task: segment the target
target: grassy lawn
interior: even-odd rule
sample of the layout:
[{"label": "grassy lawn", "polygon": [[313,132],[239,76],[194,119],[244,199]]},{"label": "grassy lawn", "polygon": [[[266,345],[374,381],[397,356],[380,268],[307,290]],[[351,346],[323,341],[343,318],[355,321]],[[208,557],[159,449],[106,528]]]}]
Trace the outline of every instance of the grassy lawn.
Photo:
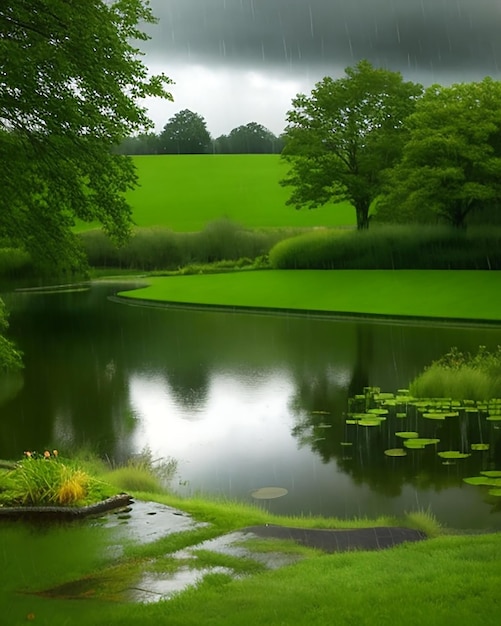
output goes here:
[{"label": "grassy lawn", "polygon": [[[302,548],[302,562],[273,571],[266,571],[248,562],[202,553],[198,556],[204,566],[225,564],[244,575],[239,580],[228,574],[210,574],[202,582],[167,601],[153,604],[133,604],[122,601],[121,591],[133,585],[138,573],[146,571],[168,575],[174,566],[173,553],[208,538],[256,523],[282,523],[301,526],[339,527],[339,521],[292,518],[280,520],[257,508],[229,502],[220,503],[195,499],[184,500],[168,495],[137,493],[138,498],[155,500],[186,510],[197,520],[209,522],[210,526],[170,535],[151,544],[140,545],[125,543],[123,555],[117,558],[105,548],[111,537],[105,527],[73,525],[47,527],[42,532],[20,525],[2,527],[3,546],[0,556],[0,603],[3,623],[15,626],[31,621],[48,626],[167,624],[174,626],[204,625],[283,626],[322,626],[326,624],[381,625],[389,624],[481,626],[499,623],[501,571],[499,565],[501,538],[499,533],[465,537],[440,534],[423,542],[411,543],[380,552],[353,552],[328,555]],[[70,587],[55,594],[38,593],[82,578],[88,595],[71,599]],[[436,531],[428,514],[416,514],[399,523],[405,525],[415,522]],[[373,520],[354,520],[350,527],[395,524],[398,520],[385,519]],[[268,550],[298,551],[294,546],[272,541]]]},{"label": "grassy lawn", "polygon": [[[325,226],[354,225],[356,213],[348,203],[339,204],[335,209],[332,205],[310,211],[306,210],[297,211],[292,207],[285,204],[291,190],[280,186],[279,181],[287,173],[287,165],[276,155],[157,155],[133,157],[139,179],[140,186],[127,195],[136,224],[141,227],[162,226],[178,232],[200,231],[209,222],[225,217],[248,228],[305,228]],[[94,226],[80,223],[77,230],[85,230]]]},{"label": "grassy lawn", "polygon": [[393,316],[418,316],[438,318],[501,320],[501,307],[499,303],[499,295],[501,288],[501,276],[495,271],[409,270],[390,271],[378,270],[367,271],[347,270],[320,271],[304,270],[276,270],[207,275],[197,275],[148,278],[149,286],[143,289],[122,293],[125,297],[162,301],[236,307],[258,307],[345,313],[374,314]]}]

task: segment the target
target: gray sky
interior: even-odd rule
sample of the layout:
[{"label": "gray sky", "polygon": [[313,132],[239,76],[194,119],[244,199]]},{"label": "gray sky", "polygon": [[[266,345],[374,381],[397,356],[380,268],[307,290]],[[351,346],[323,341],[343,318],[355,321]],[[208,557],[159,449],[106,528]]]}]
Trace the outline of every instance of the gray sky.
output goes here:
[{"label": "gray sky", "polygon": [[158,130],[177,112],[187,108],[203,116],[212,135],[216,137],[239,125],[254,121],[262,124],[278,135],[283,129],[292,98],[299,92],[309,93],[316,82],[329,75],[335,78],[343,74],[344,68],[366,58],[375,65],[402,72],[405,79],[428,84],[480,80],[488,75],[501,80],[501,0],[150,0],[153,11],[161,22],[147,30],[153,38],[143,46],[146,64],[155,72],[163,71],[176,82],[171,89],[175,102],[148,101],[147,105]]}]

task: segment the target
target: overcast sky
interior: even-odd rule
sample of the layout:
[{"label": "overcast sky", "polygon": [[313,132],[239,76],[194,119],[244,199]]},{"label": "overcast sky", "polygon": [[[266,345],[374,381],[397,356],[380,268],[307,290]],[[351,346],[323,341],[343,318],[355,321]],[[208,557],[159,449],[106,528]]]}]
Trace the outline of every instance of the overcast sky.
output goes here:
[{"label": "overcast sky", "polygon": [[501,80],[501,0],[149,0],[153,11],[160,21],[148,29],[152,39],[142,46],[146,54],[144,60],[153,72],[163,71],[176,82],[171,88],[174,103],[159,100],[147,103],[157,131],[179,110],[189,109],[205,117],[209,132],[215,137],[227,133],[233,128],[252,121],[262,124],[276,134],[282,133],[292,98],[298,93],[309,93],[315,84],[325,76],[340,77],[346,67],[366,58],[376,66],[402,72],[405,79],[427,84],[480,80],[488,75]]}]

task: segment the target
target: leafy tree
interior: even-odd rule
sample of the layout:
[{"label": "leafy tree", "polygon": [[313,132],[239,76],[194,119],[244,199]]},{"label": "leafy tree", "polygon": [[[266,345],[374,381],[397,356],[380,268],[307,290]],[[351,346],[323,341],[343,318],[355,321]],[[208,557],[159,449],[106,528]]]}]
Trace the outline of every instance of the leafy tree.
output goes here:
[{"label": "leafy tree", "polygon": [[223,135],[216,140],[215,150],[220,153],[234,153],[238,154],[251,153],[279,153],[283,146],[282,142],[273,133],[263,126],[255,122],[251,122],[233,129],[228,136]]},{"label": "leafy tree", "polygon": [[367,61],[361,61],[354,67],[345,69],[345,76],[337,80],[327,77],[317,83],[310,96],[300,94],[292,102],[294,108],[288,114],[283,155],[292,168],[281,184],[295,187],[288,203],[298,207],[316,208],[330,201],[338,202],[346,199],[355,206],[358,229],[368,228],[370,206],[381,191],[381,171],[393,165],[400,156],[405,137],[404,120],[413,110],[423,90],[420,85],[404,81],[399,73],[375,68]]},{"label": "leafy tree", "polygon": [[98,220],[112,237],[122,241],[128,234],[131,221],[129,208],[122,194],[137,183],[131,159],[111,152],[123,138],[152,125],[144,110],[136,101],[147,96],[171,97],[164,89],[170,81],[163,75],[150,77],[133,42],[148,38],[136,25],[155,21],[148,6],[143,0],[88,0],[83,3],[77,0],[3,0],[0,6],[0,56],[3,62],[0,77],[0,156],[3,166],[0,172],[0,235],[27,249],[38,263],[52,269],[76,265],[80,259],[71,230],[75,217],[87,221]]},{"label": "leafy tree", "polygon": [[160,140],[161,152],[169,154],[200,154],[207,153],[211,142],[211,138],[206,126],[206,122],[202,116],[187,109],[185,109],[175,114],[164,127],[163,131],[160,136]]},{"label": "leafy tree", "polygon": [[144,0],[1,0],[0,9],[0,158],[2,165],[0,172],[0,239],[28,250],[39,267],[51,272],[79,267],[83,257],[71,231],[75,218],[100,222],[107,233],[118,241],[123,241],[130,231],[131,212],[123,193],[136,185],[136,174],[131,160],[111,150],[126,137],[151,126],[145,109],[138,104],[138,99],[153,95],[171,99],[164,87],[171,81],[163,75],[150,77],[134,42],[147,39],[137,24],[155,22],[150,9]]},{"label": "leafy tree", "polygon": [[388,174],[387,192],[381,203],[381,218],[396,221],[413,219],[429,221],[435,217],[456,227],[464,227],[469,214],[501,204],[501,82],[487,78],[480,82],[457,84],[447,87],[435,85],[426,90],[415,111],[405,123],[410,133],[404,149],[402,160]]}]

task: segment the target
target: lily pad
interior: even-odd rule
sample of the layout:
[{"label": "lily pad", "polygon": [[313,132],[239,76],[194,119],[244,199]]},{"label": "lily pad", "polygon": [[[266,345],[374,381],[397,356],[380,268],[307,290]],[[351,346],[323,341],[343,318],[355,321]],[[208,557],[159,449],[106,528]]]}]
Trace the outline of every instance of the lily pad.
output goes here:
[{"label": "lily pad", "polygon": [[462,453],[458,451],[442,451],[444,452],[439,452],[438,454],[441,458],[448,459],[462,459],[467,458],[471,456],[471,454],[467,453]]},{"label": "lily pad", "polygon": [[485,418],[487,419],[485,420],[494,422],[501,421],[501,414],[497,414],[495,415],[490,415]]},{"label": "lily pad", "polygon": [[343,446],[351,446],[354,444],[351,442],[340,442],[340,445]]},{"label": "lily pad", "polygon": [[405,446],[411,448],[419,448],[424,447],[428,445],[434,445],[440,442],[440,439],[424,438],[413,438],[411,439],[407,439],[404,443]]},{"label": "lily pad", "polygon": [[278,487],[264,487],[255,490],[251,492],[251,496],[256,499],[273,499],[281,497],[287,494],[288,490],[284,488]]},{"label": "lily pad", "polygon": [[374,409],[369,409],[368,412],[369,413],[373,416],[374,415],[386,415],[390,412],[386,409],[378,408],[372,408]]},{"label": "lily pad", "polygon": [[353,419],[346,419],[345,422],[348,425],[352,425],[357,424],[357,420]]},{"label": "lily pad", "polygon": [[407,455],[406,451],[402,448],[396,448],[392,449],[384,450],[384,454],[391,457],[402,457],[407,456]]},{"label": "lily pad", "polygon": [[379,426],[381,425],[381,419],[363,419],[358,421],[358,425],[366,427]]},{"label": "lily pad", "polygon": [[489,450],[490,445],[489,444],[481,443],[477,443],[475,444],[471,444],[471,449],[474,451],[485,451]]},{"label": "lily pad", "polygon": [[425,444],[419,442],[419,440],[413,439],[408,439],[404,441],[404,445],[406,448],[413,449],[423,449],[425,448]]},{"label": "lily pad", "polygon": [[499,486],[493,482],[495,480],[490,478],[481,476],[477,476],[475,477],[471,477],[463,478],[464,482],[471,485],[482,486],[492,486],[490,487]]},{"label": "lily pad", "polygon": [[481,471],[480,473],[484,476],[486,476],[492,478],[501,478],[501,471],[499,470],[487,470],[485,471]]},{"label": "lily pad", "polygon": [[438,420],[445,420],[446,416],[446,413],[440,412],[426,412],[428,413],[423,413],[423,417],[427,419]]},{"label": "lily pad", "polygon": [[493,488],[495,489],[490,489],[488,493],[492,496],[501,497],[501,488]]},{"label": "lily pad", "polygon": [[404,431],[402,432],[396,432],[395,435],[402,438],[407,439],[414,439],[419,437],[419,433],[412,431]]},{"label": "lily pad", "polygon": [[407,417],[407,414],[404,412],[397,412],[396,415],[397,418],[403,418]]}]

